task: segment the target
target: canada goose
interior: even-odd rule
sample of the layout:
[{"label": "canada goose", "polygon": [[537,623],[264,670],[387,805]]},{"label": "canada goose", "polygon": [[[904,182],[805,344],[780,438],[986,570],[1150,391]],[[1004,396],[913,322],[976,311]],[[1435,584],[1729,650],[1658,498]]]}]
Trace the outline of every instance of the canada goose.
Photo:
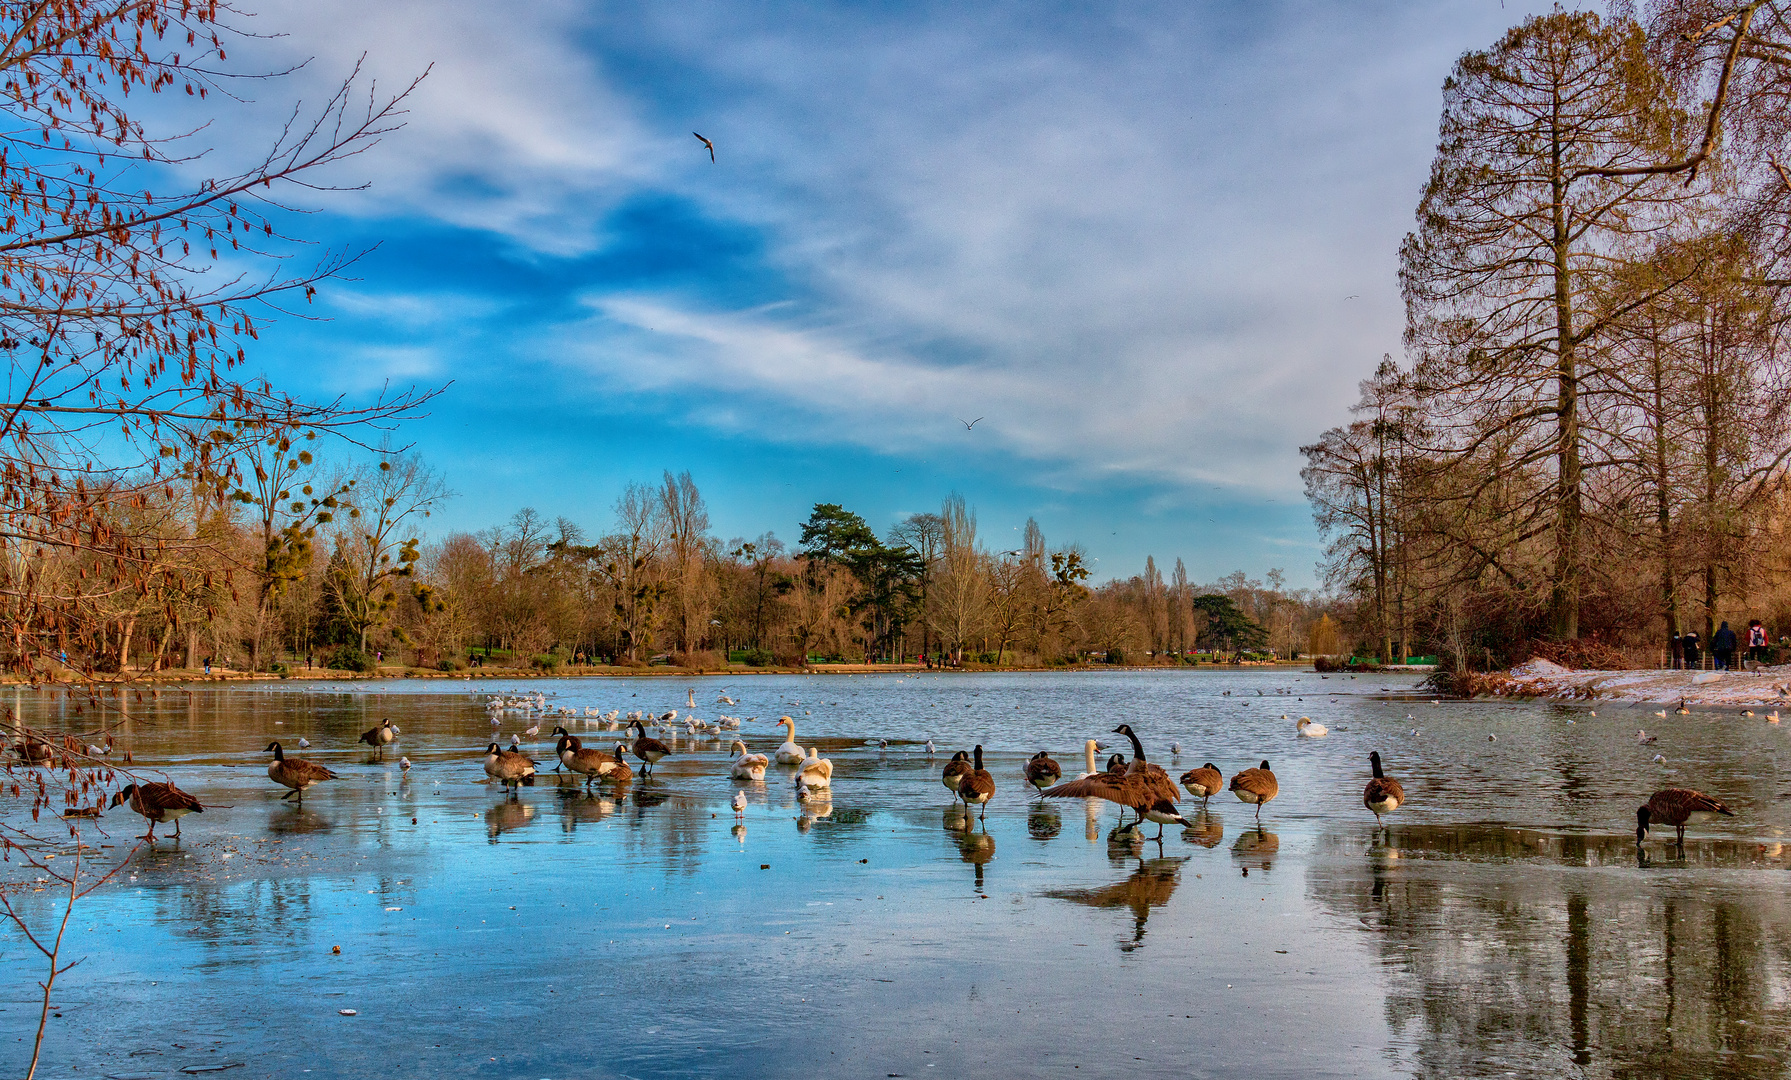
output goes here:
[{"label": "canada goose", "polygon": [[1399,781],[1383,776],[1380,754],[1376,751],[1370,754],[1372,778],[1366,785],[1364,793],[1364,805],[1376,815],[1378,826],[1381,816],[1399,808],[1406,799]]},{"label": "canada goose", "polygon": [[1163,813],[1159,804],[1166,803],[1172,812],[1180,793],[1165,771],[1147,761],[1140,741],[1129,726],[1122,724],[1115,731],[1128,737],[1134,746],[1134,759],[1129,765],[1116,757],[1110,760],[1108,771],[1058,785],[1043,792],[1046,797],[1096,797],[1117,803],[1123,808],[1130,808],[1141,817],[1152,812]]},{"label": "canada goose", "polygon": [[524,784],[533,786],[536,774],[536,765],[527,755],[513,750],[501,750],[495,741],[488,745],[484,761],[484,770],[488,776],[498,781],[508,790],[513,790]]},{"label": "canada goose", "polygon": [[986,814],[986,805],[994,795],[996,786],[992,775],[983,768],[983,749],[980,743],[974,747],[974,767],[962,775],[957,790],[959,797],[968,805],[975,804],[983,808],[978,820]]},{"label": "canada goose", "polygon": [[380,750],[394,740],[399,731],[388,719],[383,719],[380,725],[365,732],[359,736],[359,741]]},{"label": "canada goose", "polygon": [[1296,724],[1298,735],[1315,738],[1324,737],[1328,734],[1328,729],[1323,725],[1314,722],[1307,717],[1301,717]]},{"label": "canada goose", "polygon": [[643,724],[638,720],[632,725],[638,734],[631,749],[635,756],[644,762],[643,776],[651,776],[651,766],[672,752],[664,743],[647,736]]},{"label": "canada goose", "polygon": [[735,740],[729,750],[735,755],[730,770],[730,775],[734,780],[763,781],[766,769],[770,762],[764,754],[749,754],[743,741]]},{"label": "canada goose", "polygon": [[600,772],[600,780],[617,784],[625,784],[631,780],[633,775],[631,768],[626,762],[626,749],[623,744],[618,743],[615,748],[613,760],[608,768]]},{"label": "canada goose", "polygon": [[799,768],[796,779],[797,787],[807,789],[829,788],[833,767],[829,759],[819,758],[817,747],[809,747],[807,756]]},{"label": "canada goose", "polygon": [[273,752],[274,760],[267,769],[270,779],[292,790],[282,797],[282,801],[296,797],[301,805],[303,791],[321,781],[338,778],[331,770],[304,759],[285,759],[280,743],[276,741],[269,744],[264,752]]},{"label": "canada goose", "polygon": [[1182,786],[1193,796],[1203,800],[1203,809],[1210,797],[1224,789],[1224,778],[1213,763],[1207,762],[1201,767],[1184,773],[1180,779]]},{"label": "canada goose", "polygon": [[1061,780],[1061,769],[1057,762],[1050,757],[1047,751],[1041,750],[1030,759],[1023,770],[1026,781],[1039,791],[1056,784]]},{"label": "canada goose", "polygon": [[795,721],[787,715],[780,717],[775,726],[780,725],[788,728],[786,741],[778,746],[774,754],[775,760],[782,765],[800,765],[807,756],[805,751],[795,740]]},{"label": "canada goose", "polygon": [[27,735],[23,740],[13,745],[12,749],[28,764],[39,764],[49,761],[53,755],[52,747],[46,743]]},{"label": "canada goose", "polygon": [[1636,836],[1638,847],[1642,844],[1651,825],[1670,825],[1676,828],[1678,846],[1683,847],[1685,826],[1692,815],[1698,813],[1714,813],[1732,817],[1734,813],[1721,803],[1695,790],[1676,788],[1668,788],[1654,793],[1645,805],[1638,808]]},{"label": "canada goose", "polygon": [[1230,782],[1230,789],[1242,801],[1257,804],[1256,818],[1259,822],[1261,806],[1274,799],[1278,794],[1278,782],[1265,759],[1258,768],[1247,769],[1233,776]]},{"label": "canada goose", "polygon": [[972,770],[969,753],[965,751],[956,751],[941,772],[941,783],[956,795],[959,791],[962,778]]},{"label": "canada goose", "polygon": [[181,835],[180,818],[186,814],[203,812],[204,808],[195,797],[179,789],[173,783],[131,783],[119,790],[108,804],[113,808],[128,802],[132,810],[149,820],[148,833],[142,838],[154,842],[154,828],[156,824],[174,823],[177,840]]},{"label": "canada goose", "polygon": [[1192,827],[1193,823],[1184,818],[1176,809],[1174,804],[1164,800],[1159,800],[1150,807],[1143,811],[1142,818],[1159,824],[1159,832],[1154,839],[1160,842],[1163,837],[1163,829],[1168,824],[1178,824],[1185,828]]},{"label": "canada goose", "polygon": [[605,765],[613,766],[614,762],[610,755],[600,750],[583,748],[581,741],[561,727],[555,727],[554,732],[558,737],[556,745],[556,755],[563,766],[573,772],[584,775],[586,786],[603,775]]}]

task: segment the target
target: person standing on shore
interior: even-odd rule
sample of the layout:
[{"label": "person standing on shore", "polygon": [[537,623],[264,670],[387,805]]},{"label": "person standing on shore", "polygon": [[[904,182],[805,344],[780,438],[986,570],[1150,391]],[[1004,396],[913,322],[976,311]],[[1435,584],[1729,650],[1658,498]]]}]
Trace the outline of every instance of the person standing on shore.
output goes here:
[{"label": "person standing on shore", "polygon": [[1765,663],[1767,658],[1767,634],[1761,620],[1755,619],[1750,621],[1747,632],[1747,659],[1759,663]]},{"label": "person standing on shore", "polygon": [[1681,644],[1684,661],[1685,670],[1697,670],[1700,664],[1700,642],[1696,631],[1688,631],[1681,639]]},{"label": "person standing on shore", "polygon": [[1737,641],[1737,637],[1724,620],[1712,638],[1711,647],[1716,670],[1733,670],[1733,659]]}]

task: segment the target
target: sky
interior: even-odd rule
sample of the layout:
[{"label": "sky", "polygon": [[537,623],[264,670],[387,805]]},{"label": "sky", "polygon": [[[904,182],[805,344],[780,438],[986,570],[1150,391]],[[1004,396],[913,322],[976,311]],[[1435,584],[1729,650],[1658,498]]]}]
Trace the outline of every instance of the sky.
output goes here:
[{"label": "sky", "polygon": [[1316,586],[1321,546],[1301,491],[1299,446],[1346,419],[1360,380],[1402,342],[1396,259],[1434,149],[1441,84],[1456,56],[1493,42],[1526,8],[1491,0],[1330,3],[699,3],[272,0],[235,61],[301,69],[240,91],[224,148],[252,146],[283,109],[313,107],[358,63],[383,92],[429,72],[408,102],[406,125],[332,177],[355,190],[315,194],[300,228],[322,249],[372,250],[304,312],[267,327],[252,360],[286,388],[365,401],[384,387],[447,387],[398,437],[439,470],[457,496],[431,519],[431,533],[490,528],[525,506],[602,534],[622,486],[688,470],[705,496],[717,536],[795,539],[814,502],[841,502],[880,531],[958,491],[972,504],[991,550],[1014,547],[1029,516],[1053,545],[1082,544],[1100,581],[1183,559],[1195,582],[1280,567],[1294,586]]}]

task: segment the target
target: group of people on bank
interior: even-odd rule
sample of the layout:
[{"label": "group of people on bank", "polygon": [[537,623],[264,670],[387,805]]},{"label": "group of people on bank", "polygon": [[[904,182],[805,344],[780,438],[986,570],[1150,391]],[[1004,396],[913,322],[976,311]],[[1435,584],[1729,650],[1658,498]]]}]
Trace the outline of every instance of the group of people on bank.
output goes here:
[{"label": "group of people on bank", "polygon": [[[1735,670],[1737,649],[1745,646],[1744,660],[1762,663],[1769,662],[1767,631],[1760,619],[1750,620],[1744,636],[1738,635],[1725,620],[1711,636],[1709,644],[1710,661],[1714,670]],[[1703,644],[1695,629],[1671,638],[1675,668],[1696,669],[1703,665]],[[1780,647],[1791,646],[1791,639],[1780,637]]]}]

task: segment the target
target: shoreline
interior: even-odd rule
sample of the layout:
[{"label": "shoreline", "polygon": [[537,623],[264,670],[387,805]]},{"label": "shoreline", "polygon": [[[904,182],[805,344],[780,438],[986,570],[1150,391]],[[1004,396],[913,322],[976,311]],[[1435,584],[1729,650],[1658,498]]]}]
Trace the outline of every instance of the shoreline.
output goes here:
[{"label": "shoreline", "polygon": [[1609,671],[1566,668],[1542,659],[1534,659],[1504,672],[1473,676],[1472,697],[1498,697],[1590,701],[1605,700],[1693,706],[1767,706],[1791,703],[1791,665],[1762,666],[1750,671],[1625,670]]},{"label": "shoreline", "polygon": [[662,666],[634,668],[602,666],[550,671],[522,668],[475,668],[456,671],[388,666],[370,673],[318,668],[281,674],[215,668],[209,676],[203,670],[165,669],[155,672],[106,673],[46,672],[34,680],[11,674],[0,675],[0,686],[115,686],[289,683],[440,679],[466,682],[484,679],[535,680],[590,678],[705,678],[778,675],[1064,673],[1269,670],[1316,670],[1308,661],[1294,662],[1260,662],[1189,665],[1124,665],[998,666],[928,667],[917,664],[818,664],[802,668],[732,666],[726,669],[673,668]]}]

